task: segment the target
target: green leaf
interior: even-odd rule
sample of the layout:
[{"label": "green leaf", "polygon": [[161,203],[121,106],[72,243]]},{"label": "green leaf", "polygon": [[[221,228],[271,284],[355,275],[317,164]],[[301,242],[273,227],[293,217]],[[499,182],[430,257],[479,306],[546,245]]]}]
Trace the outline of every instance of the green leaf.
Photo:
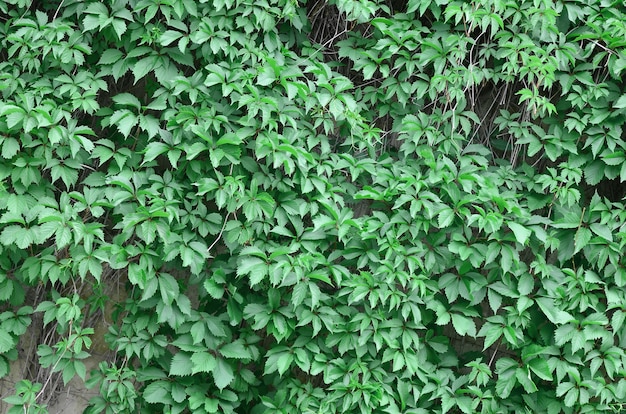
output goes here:
[{"label": "green leaf", "polygon": [[259,283],[268,276],[269,268],[263,259],[255,257],[248,257],[250,256],[241,258],[238,262],[237,273],[238,276],[249,275],[250,279],[250,285],[253,286]]},{"label": "green leaf", "polygon": [[144,164],[148,162],[152,161],[160,155],[170,150],[170,146],[164,143],[160,142],[150,142],[146,148],[144,156]]},{"label": "green leaf", "polygon": [[226,358],[241,359],[251,359],[252,355],[248,349],[244,345],[241,340],[236,340],[236,341],[226,344],[219,349],[220,354]]},{"label": "green leaf", "polygon": [[100,56],[100,60],[98,61],[98,65],[108,65],[113,64],[119,61],[123,57],[123,53],[120,50],[116,49],[107,49],[107,50],[103,52]]},{"label": "green leaf", "polygon": [[174,300],[178,298],[180,294],[178,282],[170,275],[166,273],[160,273],[158,277],[159,287],[162,299],[165,304],[170,305],[172,304]]},{"label": "green leaf", "polygon": [[146,402],[156,404],[167,404],[172,402],[171,393],[171,383],[164,381],[156,381],[148,384],[142,393],[142,397]]},{"label": "green leaf", "polygon": [[542,311],[553,324],[558,325],[562,325],[570,322],[576,319],[571,314],[556,307],[554,300],[546,297],[538,297],[534,300],[539,306]]},{"label": "green leaf", "polygon": [[8,352],[13,349],[16,343],[16,342],[12,335],[11,335],[4,329],[0,328],[0,353],[4,353]]},{"label": "green leaf", "polygon": [[588,242],[591,240],[592,236],[591,230],[584,227],[579,227],[574,237],[574,254],[578,253],[582,249],[587,246]]},{"label": "green leaf", "polygon": [[530,377],[530,372],[523,369],[519,368],[515,371],[517,382],[522,385],[522,386],[527,393],[533,393],[538,391],[537,387]]},{"label": "green leaf", "polygon": [[553,379],[552,372],[548,363],[545,359],[541,358],[533,358],[528,364],[531,370],[540,378],[547,381],[552,381]]},{"label": "green leaf", "polygon": [[122,93],[113,97],[112,100],[119,105],[130,106],[136,108],[139,112],[141,109],[141,103],[137,97],[129,93]]},{"label": "green leaf", "polygon": [[624,94],[617,99],[613,105],[613,107],[619,109],[626,108],[626,94]]},{"label": "green leaf", "polygon": [[452,313],[452,323],[455,330],[459,335],[464,336],[468,335],[472,337],[476,337],[476,326],[474,321],[470,318],[463,315]]},{"label": "green leaf", "polygon": [[135,79],[135,83],[146,76],[149,72],[159,67],[160,66],[159,61],[160,58],[157,56],[149,56],[138,61],[134,63],[131,70]]},{"label": "green leaf", "polygon": [[233,370],[229,363],[223,358],[218,358],[216,362],[217,362],[215,367],[212,371],[215,384],[220,390],[224,389],[233,381],[234,377]]},{"label": "green leaf", "polygon": [[531,234],[531,230],[530,230],[519,224],[514,222],[508,222],[507,225],[513,232],[518,243],[525,245],[529,238]]},{"label": "green leaf", "polygon": [[290,367],[294,360],[294,356],[295,355],[290,352],[285,352],[280,354],[276,361],[276,365],[278,373],[282,376]]},{"label": "green leaf", "polygon": [[195,367],[189,354],[182,352],[177,352],[173,357],[171,362],[169,374],[177,376],[186,376],[192,374]]},{"label": "green leaf", "polygon": [[167,30],[161,34],[159,38],[161,45],[166,46],[177,40],[183,36],[183,33],[173,30]]},{"label": "green leaf", "polygon": [[115,111],[111,118],[111,123],[117,126],[117,128],[124,137],[128,137],[133,127],[137,124],[138,120],[137,116],[128,110],[124,109],[122,110]]},{"label": "green leaf", "polygon": [[453,210],[450,208],[445,208],[445,209],[441,211],[438,215],[438,227],[440,228],[444,228],[448,227],[453,223],[455,215]]},{"label": "green leaf", "polygon": [[614,241],[613,240],[613,233],[609,227],[608,225],[597,223],[593,223],[589,226],[591,230],[591,231],[597,235],[610,242]]},{"label": "green leaf", "polygon": [[20,149],[20,145],[16,138],[8,137],[4,139],[2,145],[2,149],[1,156],[6,159],[11,159],[17,154]]},{"label": "green leaf", "polygon": [[217,361],[214,356],[207,352],[194,352],[191,357],[191,361],[193,365],[193,369],[192,370],[194,374],[200,372],[212,372],[217,366]]}]

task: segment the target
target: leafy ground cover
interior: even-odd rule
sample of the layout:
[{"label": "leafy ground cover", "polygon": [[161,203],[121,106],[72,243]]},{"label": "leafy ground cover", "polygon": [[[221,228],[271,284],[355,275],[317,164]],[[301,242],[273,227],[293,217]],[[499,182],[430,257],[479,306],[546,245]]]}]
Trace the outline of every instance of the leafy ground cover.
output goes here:
[{"label": "leafy ground cover", "polygon": [[[562,413],[620,412],[626,408],[626,280],[625,139],[626,8],[621,0],[421,1],[165,0],[49,1],[11,0],[0,3],[0,375],[8,375],[10,361],[24,357],[32,367],[4,401],[14,406],[10,413],[42,413],[64,385],[77,376],[101,393],[92,399],[88,413]],[[87,372],[84,362],[96,349],[108,355],[96,371]]]}]

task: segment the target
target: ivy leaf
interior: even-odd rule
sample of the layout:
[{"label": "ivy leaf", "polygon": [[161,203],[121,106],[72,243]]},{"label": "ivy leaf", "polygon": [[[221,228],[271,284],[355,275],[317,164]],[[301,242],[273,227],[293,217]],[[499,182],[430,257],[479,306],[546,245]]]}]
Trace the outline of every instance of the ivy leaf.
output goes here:
[{"label": "ivy leaf", "polygon": [[193,366],[192,371],[193,375],[199,372],[212,372],[217,366],[217,361],[214,356],[207,352],[194,352],[191,357],[191,361]]},{"label": "ivy leaf", "polygon": [[184,376],[191,375],[195,369],[195,365],[192,361],[190,355],[184,352],[177,352],[173,357],[171,362],[169,374],[175,376]]},{"label": "ivy leaf", "polygon": [[16,342],[12,335],[8,334],[10,333],[5,330],[6,329],[0,328],[0,353],[4,353],[8,352],[14,348]]},{"label": "ivy leaf", "polygon": [[574,254],[578,253],[581,250],[585,247],[592,238],[592,234],[590,229],[583,227],[579,227],[574,237]]},{"label": "ivy leaf", "polygon": [[183,33],[173,30],[167,30],[161,34],[159,38],[161,45],[166,46],[177,40],[183,36]]},{"label": "ivy leaf", "polygon": [[248,349],[244,345],[241,340],[236,340],[236,341],[226,344],[219,349],[220,354],[226,358],[241,359],[251,359],[252,355]]},{"label": "ivy leaf", "polygon": [[539,306],[542,311],[553,324],[558,325],[562,325],[568,323],[576,319],[572,315],[567,312],[557,308],[553,300],[549,298],[545,297],[538,297],[534,300]]},{"label": "ivy leaf", "polygon": [[161,273],[158,277],[159,287],[162,299],[165,304],[171,305],[175,299],[177,299],[180,294],[178,282],[170,275],[166,273]]},{"label": "ivy leaf", "polygon": [[106,49],[100,56],[100,60],[98,61],[98,65],[108,65],[113,64],[119,61],[123,57],[123,53],[120,50],[116,49]]},{"label": "ivy leaf", "polygon": [[530,377],[530,372],[521,368],[517,368],[515,373],[516,377],[518,383],[521,384],[524,389],[527,393],[533,393],[538,391],[537,387]]},{"label": "ivy leaf", "polygon": [[171,383],[164,381],[156,381],[148,384],[142,393],[142,397],[146,402],[154,404],[166,404],[172,401],[171,396]]},{"label": "ivy leaf", "polygon": [[515,236],[517,242],[521,244],[521,245],[525,245],[529,238],[531,234],[531,230],[530,230],[519,224],[514,222],[508,222],[507,225],[513,232]]},{"label": "ivy leaf", "polygon": [[221,391],[228,386],[234,379],[234,375],[233,370],[229,363],[223,358],[217,358],[216,365],[213,369],[212,372],[215,384]]},{"label": "ivy leaf", "polygon": [[552,381],[553,379],[552,372],[548,363],[545,359],[541,358],[533,358],[528,364],[531,370],[540,378],[546,381]]},{"label": "ivy leaf", "polygon": [[438,213],[438,227],[441,228],[445,228],[450,226],[453,222],[455,215],[453,209],[449,208],[445,208],[445,209]]},{"label": "ivy leaf", "polygon": [[463,315],[453,313],[451,315],[452,319],[452,323],[455,330],[459,335],[464,336],[468,335],[472,337],[476,337],[476,326],[474,321],[470,318]]},{"label": "ivy leaf", "polygon": [[607,225],[598,223],[593,223],[589,226],[591,231],[597,235],[601,237],[607,241],[612,242],[613,240],[613,233],[609,227]]},{"label": "ivy leaf", "polygon": [[250,279],[250,285],[253,286],[259,283],[268,276],[269,268],[263,259],[255,257],[244,257],[239,260],[237,271],[237,275],[240,276],[245,275],[249,275]]},{"label": "ivy leaf", "polygon": [[130,106],[136,108],[139,112],[141,109],[141,103],[137,97],[129,93],[122,93],[113,97],[112,99],[116,104],[121,105]]},{"label": "ivy leaf", "polygon": [[170,146],[164,143],[160,142],[150,142],[146,148],[144,156],[144,164],[152,161],[160,155],[166,152],[170,149]]},{"label": "ivy leaf", "polygon": [[138,122],[138,117],[127,109],[123,109],[114,112],[110,119],[111,124],[116,125],[118,130],[124,137],[128,137],[132,129]]},{"label": "ivy leaf", "polygon": [[626,94],[625,94],[621,96],[617,99],[617,100],[613,105],[613,107],[617,109],[621,109],[626,108]]},{"label": "ivy leaf", "polygon": [[11,159],[17,154],[20,149],[20,145],[16,138],[8,137],[4,139],[2,145],[2,149],[1,156],[6,159]]}]

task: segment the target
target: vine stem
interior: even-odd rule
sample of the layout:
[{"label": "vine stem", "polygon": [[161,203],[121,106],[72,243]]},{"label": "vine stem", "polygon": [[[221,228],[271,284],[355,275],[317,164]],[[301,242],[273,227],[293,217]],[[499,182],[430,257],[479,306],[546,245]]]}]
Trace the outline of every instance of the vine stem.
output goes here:
[{"label": "vine stem", "polygon": [[489,361],[488,366],[490,368],[491,368],[496,355],[499,348],[499,342],[497,347],[496,345],[496,347]]},{"label": "vine stem", "polygon": [[228,219],[230,215],[230,213],[228,213],[225,218],[224,221],[224,223],[219,233],[216,238],[208,248],[206,253],[210,253],[211,250],[215,245],[221,238],[224,231],[225,227],[228,222]]},{"label": "vine stem", "polygon": [[[52,377],[52,375],[65,354],[68,350],[70,348],[71,344],[67,345],[59,357],[50,371],[50,373],[44,384],[42,388],[36,396],[35,398],[35,402],[39,399],[46,389],[50,382]],[[69,324],[68,339],[71,337],[72,333],[72,322],[70,319]]]}]

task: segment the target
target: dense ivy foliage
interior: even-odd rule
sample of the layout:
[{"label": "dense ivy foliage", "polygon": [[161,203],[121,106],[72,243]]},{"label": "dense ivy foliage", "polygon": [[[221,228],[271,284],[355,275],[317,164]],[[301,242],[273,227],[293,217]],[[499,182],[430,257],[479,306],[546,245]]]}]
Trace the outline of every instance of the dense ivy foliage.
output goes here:
[{"label": "dense ivy foliage", "polygon": [[[6,375],[19,349],[32,349],[39,375],[22,379],[6,402],[14,405],[12,413],[44,413],[54,391],[77,375],[101,393],[90,402],[89,413],[551,413],[621,412],[626,404],[626,211],[623,200],[626,176],[625,116],[626,8],[621,0],[408,0],[309,0],[155,0],[57,1],[7,0],[0,2],[0,326],[0,374]],[[96,346],[111,350],[99,369],[87,374],[84,362]],[[28,329],[43,333],[28,346]]]}]

